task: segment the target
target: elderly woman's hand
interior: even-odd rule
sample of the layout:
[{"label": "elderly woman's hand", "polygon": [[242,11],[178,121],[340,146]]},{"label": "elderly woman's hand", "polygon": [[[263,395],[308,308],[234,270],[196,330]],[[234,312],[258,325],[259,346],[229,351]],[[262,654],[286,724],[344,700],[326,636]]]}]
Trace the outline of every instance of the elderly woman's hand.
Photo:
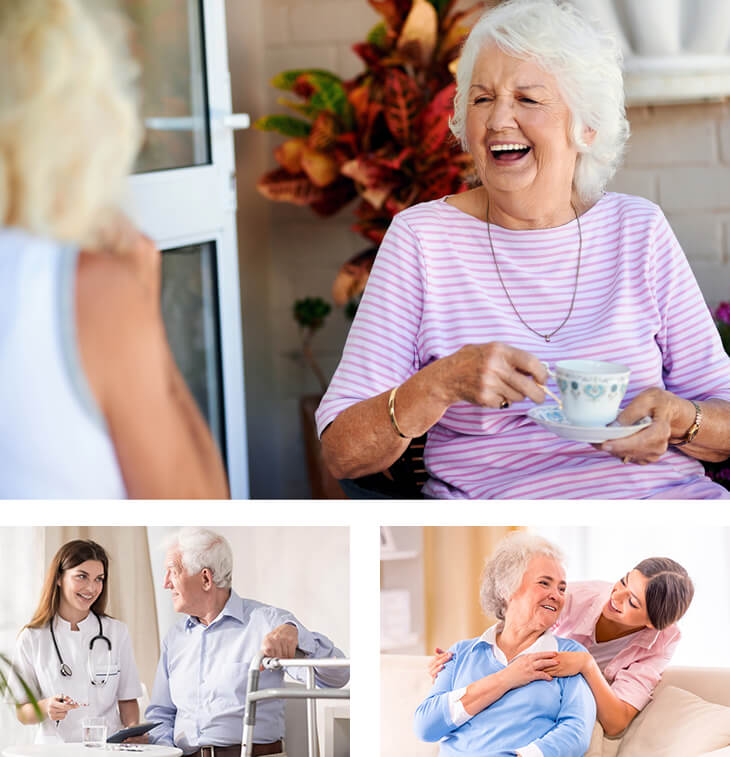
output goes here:
[{"label": "elderly woman's hand", "polygon": [[435,650],[436,654],[430,658],[428,665],[428,672],[434,682],[438,674],[444,667],[445,663],[449,661],[453,656],[451,652],[443,650],[437,647]]},{"label": "elderly woman's hand", "polygon": [[567,677],[583,673],[586,667],[591,661],[591,656],[589,652],[567,651],[556,653],[556,656],[552,662],[551,666],[546,668],[545,672],[554,677]]},{"label": "elderly woman's hand", "polygon": [[536,680],[552,681],[552,676],[545,671],[550,667],[554,666],[557,652],[539,652],[517,655],[501,673],[511,688],[517,688]]},{"label": "elderly woman's hand", "polygon": [[677,396],[668,391],[657,388],[650,388],[641,392],[619,415],[617,421],[623,425],[630,425],[646,416],[652,417],[652,424],[643,430],[622,439],[609,441],[597,446],[604,451],[625,461],[640,464],[656,462],[667,450],[670,438],[676,438],[685,433],[692,423],[695,412],[692,403]]},{"label": "elderly woman's hand", "polygon": [[467,345],[440,361],[443,374],[442,379],[450,395],[450,403],[465,401],[478,406],[500,408],[505,401],[511,403],[523,400],[527,397],[538,404],[545,400],[545,393],[536,382],[543,383],[547,380],[547,369],[535,355],[499,342],[491,342],[485,344]]}]

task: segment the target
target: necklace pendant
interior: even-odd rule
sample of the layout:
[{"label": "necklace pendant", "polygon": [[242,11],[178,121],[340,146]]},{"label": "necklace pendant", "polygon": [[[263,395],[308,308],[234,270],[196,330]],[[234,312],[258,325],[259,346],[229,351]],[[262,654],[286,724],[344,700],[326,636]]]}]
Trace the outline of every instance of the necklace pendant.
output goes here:
[{"label": "necklace pendant", "polygon": [[544,338],[546,342],[550,342],[550,335],[544,335]]}]

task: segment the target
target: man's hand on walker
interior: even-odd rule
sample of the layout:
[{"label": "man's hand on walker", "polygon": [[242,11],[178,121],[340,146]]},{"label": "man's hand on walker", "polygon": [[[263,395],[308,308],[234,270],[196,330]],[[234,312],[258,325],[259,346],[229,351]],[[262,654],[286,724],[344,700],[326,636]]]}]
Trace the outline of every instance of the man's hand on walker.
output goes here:
[{"label": "man's hand on walker", "polygon": [[295,657],[298,641],[298,631],[295,625],[286,623],[275,628],[265,636],[262,642],[261,651],[268,657],[291,659]]}]

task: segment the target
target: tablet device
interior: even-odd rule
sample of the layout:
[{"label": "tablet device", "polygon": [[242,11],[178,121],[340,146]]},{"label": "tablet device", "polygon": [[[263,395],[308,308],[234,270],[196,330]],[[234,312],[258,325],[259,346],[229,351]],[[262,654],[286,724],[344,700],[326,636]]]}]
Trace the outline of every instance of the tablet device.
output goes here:
[{"label": "tablet device", "polygon": [[128,738],[140,736],[157,726],[161,724],[159,722],[147,722],[126,728],[120,730],[108,737],[107,743],[121,743]]}]

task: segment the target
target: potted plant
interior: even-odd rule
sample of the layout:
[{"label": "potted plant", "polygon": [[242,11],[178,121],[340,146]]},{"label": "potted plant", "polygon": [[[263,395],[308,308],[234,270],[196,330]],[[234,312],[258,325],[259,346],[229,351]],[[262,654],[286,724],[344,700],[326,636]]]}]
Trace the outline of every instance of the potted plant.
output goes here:
[{"label": "potted plant", "polygon": [[[37,699],[33,692],[23,678],[17,671],[8,657],[0,652],[0,700],[7,705],[14,706],[27,702],[31,703],[38,717],[39,721],[43,719],[44,715],[39,707]],[[22,699],[18,698],[17,693],[19,689],[22,689],[23,695]]]},{"label": "potted plant", "polygon": [[456,0],[367,0],[383,18],[353,49],[365,65],[362,73],[347,82],[329,71],[318,69],[285,70],[272,80],[272,85],[286,93],[278,102],[295,113],[264,116],[255,122],[255,128],[276,132],[287,138],[273,152],[279,167],[265,174],[258,182],[258,191],[271,200],[307,206],[321,216],[330,216],[356,199],[354,230],[364,236],[372,246],[344,263],[333,286],[333,300],[341,306],[361,295],[378,246],[393,216],[409,205],[466,190],[472,170],[471,160],[451,136],[448,125],[455,89],[453,73],[462,41],[468,32],[467,18],[487,3],[478,2],[468,10],[456,11]]},{"label": "potted plant", "polygon": [[326,318],[331,310],[331,306],[321,297],[308,297],[293,303],[293,316],[299,326],[302,356],[318,380],[321,390],[321,394],[308,394],[300,397],[300,414],[312,499],[341,499],[345,496],[338,482],[329,472],[324,463],[315,421],[315,412],[327,387],[328,383],[312,349],[312,341],[316,333],[323,327]]}]

